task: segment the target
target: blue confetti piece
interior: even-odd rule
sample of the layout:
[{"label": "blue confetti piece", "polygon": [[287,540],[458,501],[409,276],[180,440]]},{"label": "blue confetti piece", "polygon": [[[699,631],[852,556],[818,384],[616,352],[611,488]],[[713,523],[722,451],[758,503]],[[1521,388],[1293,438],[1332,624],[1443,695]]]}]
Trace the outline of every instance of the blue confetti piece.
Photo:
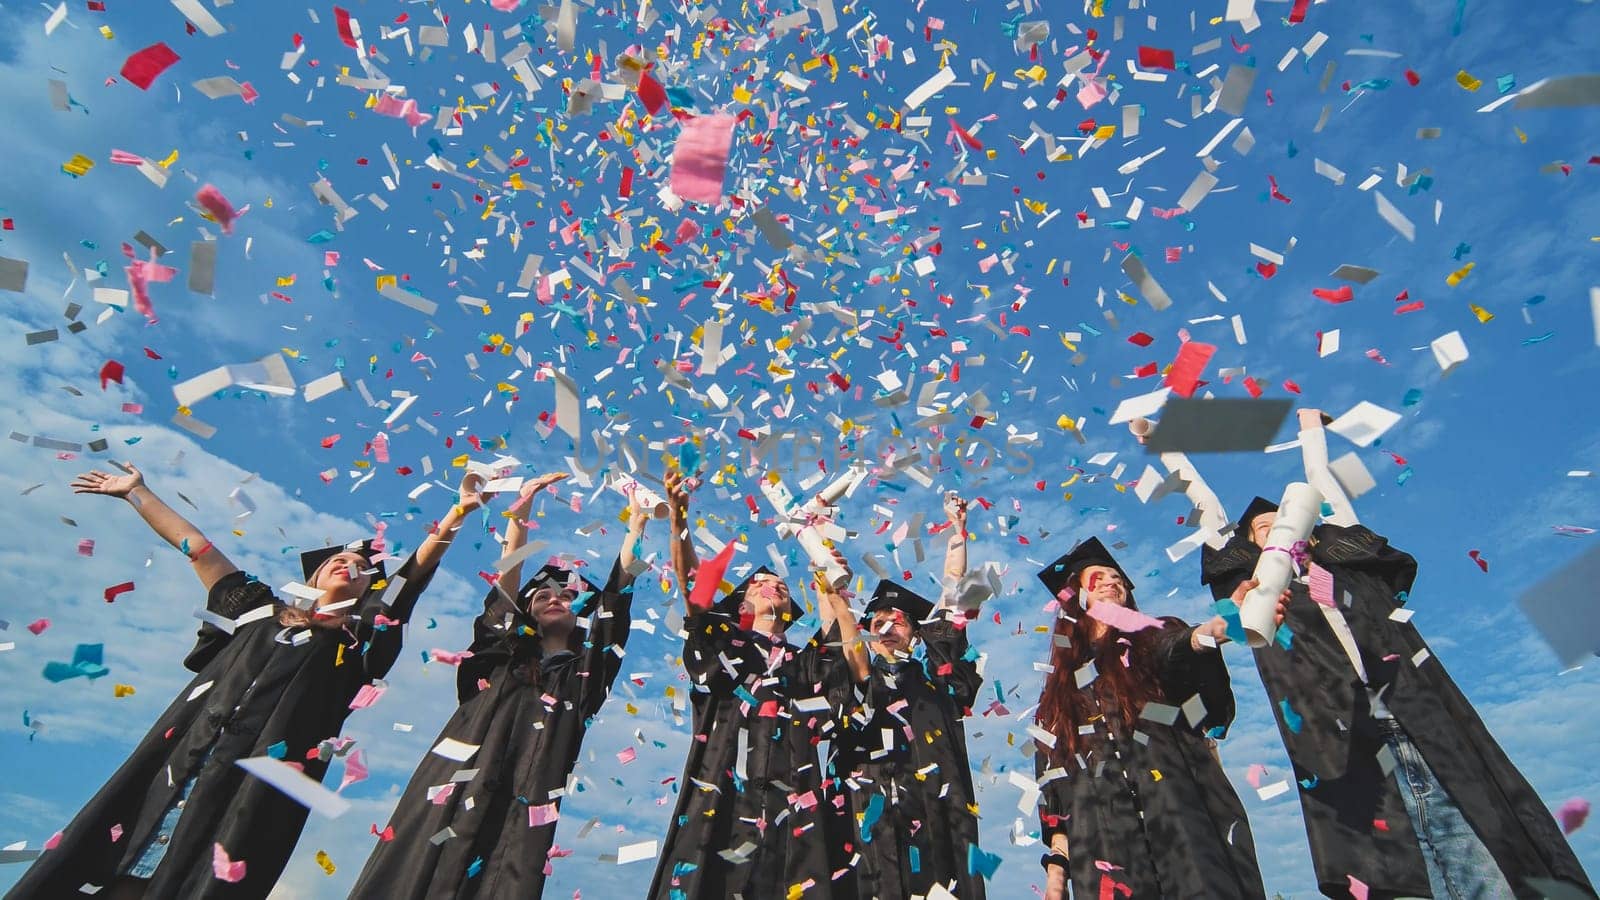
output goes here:
[{"label": "blue confetti piece", "polygon": [[274,759],[282,760],[286,758],[287,750],[287,746],[286,742],[281,741],[270,745],[266,749],[266,755]]},{"label": "blue confetti piece", "polygon": [[1535,295],[1524,301],[1524,306],[1532,306],[1540,304],[1546,300],[1545,295]]},{"label": "blue confetti piece", "polygon": [[1410,389],[1405,394],[1402,401],[1402,405],[1406,407],[1416,406],[1420,402],[1423,395],[1421,389]]},{"label": "blue confetti piece", "polygon": [[1546,342],[1554,337],[1555,332],[1548,332],[1541,335],[1527,338],[1521,342],[1523,346],[1529,346]]},{"label": "blue confetti piece", "polygon": [[884,797],[880,794],[874,793],[870,799],[861,821],[860,832],[863,843],[870,843],[872,839],[871,831],[881,817],[884,806]]},{"label": "blue confetti piece", "polygon": [[1214,614],[1223,618],[1227,624],[1226,633],[1229,639],[1242,645],[1248,643],[1248,637],[1243,628],[1238,607],[1231,599],[1222,599],[1213,604],[1212,610]]},{"label": "blue confetti piece", "polygon": [[1293,632],[1287,624],[1279,626],[1275,636],[1276,642],[1286,651],[1292,650],[1293,636]]},{"label": "blue confetti piece", "polygon": [[984,852],[975,844],[969,844],[967,866],[969,874],[980,875],[987,879],[992,878],[1001,861],[1001,856]]},{"label": "blue confetti piece", "polygon": [[1458,36],[1461,34],[1464,15],[1466,7],[1466,0],[1457,0],[1455,16],[1451,28],[1451,32],[1452,36]]},{"label": "blue confetti piece", "polygon": [[1280,699],[1279,704],[1280,710],[1284,723],[1292,733],[1299,734],[1303,724],[1303,717],[1294,711],[1287,699]]},{"label": "blue confetti piece", "polygon": [[1304,779],[1299,781],[1300,786],[1305,790],[1313,790],[1319,783],[1319,778],[1314,775],[1307,779]]},{"label": "blue confetti piece", "polygon": [[481,871],[483,867],[483,860],[481,856],[474,859],[469,865],[466,875],[470,878],[476,877]]},{"label": "blue confetti piece", "polygon": [[920,873],[920,853],[918,848],[914,846],[907,846],[909,866],[912,873]]},{"label": "blue confetti piece", "polygon": [[1413,476],[1413,471],[1412,467],[1408,466],[1401,471],[1396,480],[1396,484],[1402,486],[1406,484]]}]

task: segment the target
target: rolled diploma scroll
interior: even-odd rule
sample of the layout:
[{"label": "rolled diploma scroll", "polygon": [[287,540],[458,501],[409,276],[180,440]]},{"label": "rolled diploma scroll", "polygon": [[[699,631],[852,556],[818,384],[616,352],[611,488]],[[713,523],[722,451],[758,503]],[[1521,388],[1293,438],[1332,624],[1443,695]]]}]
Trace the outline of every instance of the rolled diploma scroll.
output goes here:
[{"label": "rolled diploma scroll", "polygon": [[[1305,541],[1310,535],[1320,512],[1321,497],[1317,490],[1302,481],[1286,486],[1275,520],[1268,533],[1266,544],[1258,559],[1253,576],[1259,584],[1244,597],[1240,611],[1241,623],[1247,634],[1249,646],[1260,649],[1273,641],[1277,630],[1276,613],[1279,598],[1296,574],[1294,559],[1290,551],[1296,543]],[[1248,523],[1241,523],[1241,527],[1248,527]]]},{"label": "rolled diploma scroll", "polygon": [[617,493],[626,497],[631,490],[637,498],[640,506],[653,518],[662,519],[669,515],[669,508],[664,499],[633,477],[625,475],[617,475],[610,480],[608,486]]},{"label": "rolled diploma scroll", "polygon": [[788,519],[779,523],[779,535],[797,538],[813,565],[824,572],[830,583],[837,589],[849,578],[849,570],[836,561],[825,543],[823,530],[832,526],[831,520],[835,502],[854,491],[867,474],[864,468],[853,465],[805,504],[796,509],[793,495],[781,480],[761,479],[760,486],[763,494],[780,517]]}]

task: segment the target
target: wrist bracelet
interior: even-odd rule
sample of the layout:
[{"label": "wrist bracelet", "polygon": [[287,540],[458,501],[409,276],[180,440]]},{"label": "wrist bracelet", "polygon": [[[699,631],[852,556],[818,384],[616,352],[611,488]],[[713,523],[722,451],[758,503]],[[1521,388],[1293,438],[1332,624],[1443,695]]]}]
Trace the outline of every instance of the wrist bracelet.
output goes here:
[{"label": "wrist bracelet", "polygon": [[1043,854],[1040,861],[1041,866],[1047,870],[1052,865],[1060,866],[1065,870],[1070,870],[1069,860],[1067,856],[1054,852]]},{"label": "wrist bracelet", "polygon": [[214,543],[208,540],[205,544],[189,553],[188,555],[192,562],[197,560],[202,556],[211,551],[214,547]]}]

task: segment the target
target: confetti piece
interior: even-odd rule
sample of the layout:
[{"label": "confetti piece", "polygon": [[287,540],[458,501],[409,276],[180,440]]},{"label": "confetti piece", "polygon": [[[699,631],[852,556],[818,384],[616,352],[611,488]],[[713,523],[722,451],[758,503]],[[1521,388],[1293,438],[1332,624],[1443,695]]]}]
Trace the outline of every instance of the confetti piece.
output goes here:
[{"label": "confetti piece", "polygon": [[126,60],[120,70],[123,77],[131,83],[143,90],[147,90],[159,75],[179,60],[179,56],[163,42],[158,42],[130,55]]},{"label": "confetti piece", "polygon": [[241,882],[246,876],[246,862],[242,860],[237,861],[231,860],[222,843],[215,843],[213,855],[213,869],[215,877],[220,880],[231,883]]},{"label": "confetti piece", "polygon": [[674,148],[670,183],[674,194],[686,200],[709,204],[721,202],[732,134],[736,121],[732,115],[718,114],[691,118],[685,122]]}]

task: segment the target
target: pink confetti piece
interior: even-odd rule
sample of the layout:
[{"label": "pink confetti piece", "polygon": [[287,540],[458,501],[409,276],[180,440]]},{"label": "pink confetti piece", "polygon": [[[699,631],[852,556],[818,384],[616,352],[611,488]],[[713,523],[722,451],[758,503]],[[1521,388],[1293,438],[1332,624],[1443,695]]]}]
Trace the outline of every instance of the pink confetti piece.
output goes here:
[{"label": "pink confetti piece", "polygon": [[92,557],[94,553],[95,543],[94,539],[83,539],[78,542],[77,549],[78,555],[85,557]]},{"label": "pink confetti piece", "polygon": [[64,836],[64,832],[58,831],[52,835],[49,839],[44,842],[43,847],[44,850],[52,850],[58,847]]},{"label": "pink confetti piece", "polygon": [[1247,770],[1247,780],[1251,787],[1255,789],[1260,789],[1262,781],[1268,773],[1268,769],[1265,765],[1258,763],[1252,763]]},{"label": "pink confetti piece", "polygon": [[530,805],[529,810],[529,827],[538,827],[556,823],[559,818],[559,810],[555,803],[539,805]]},{"label": "pink confetti piece", "polygon": [[430,651],[430,656],[433,661],[440,662],[449,665],[458,666],[462,660],[469,658],[473,655],[470,651],[452,651],[440,649],[434,649]]},{"label": "pink confetti piece", "polygon": [[1160,628],[1164,625],[1162,621],[1136,610],[1106,602],[1097,602],[1091,604],[1087,611],[1088,615],[1116,630],[1127,633],[1135,632],[1151,628]]},{"label": "pink confetti piece", "polygon": [[123,826],[119,823],[117,823],[112,825],[109,831],[110,836],[113,843],[119,842],[124,833]]},{"label": "pink confetti piece", "polygon": [[246,877],[246,862],[242,860],[237,861],[231,860],[223,846],[219,843],[214,843],[213,870],[216,878],[229,883],[238,883]]},{"label": "pink confetti piece", "polygon": [[233,234],[233,223],[243,214],[236,209],[214,185],[207,183],[195,195],[196,202],[219,224],[225,234]]},{"label": "pink confetti piece", "polygon": [[1353,876],[1347,876],[1349,883],[1349,890],[1353,900],[1367,900],[1369,893],[1369,889],[1367,885]]},{"label": "pink confetti piece", "polygon": [[419,111],[415,99],[407,99],[402,101],[389,94],[382,94],[374,107],[374,111],[381,115],[404,119],[408,125],[414,127],[424,124],[432,117]]},{"label": "pink confetti piece", "polygon": [[345,759],[345,767],[340,784],[336,791],[340,791],[349,786],[366,780],[369,776],[369,771],[364,759],[364,750],[358,749],[350,753]]},{"label": "pink confetti piece", "polygon": [[1308,578],[1308,587],[1311,598],[1320,605],[1329,608],[1335,608],[1333,593],[1333,577],[1331,573],[1312,562],[1309,569]]},{"label": "pink confetti piece", "polygon": [[616,754],[619,763],[625,765],[630,764],[635,761],[637,754],[635,748],[630,746],[621,751]]},{"label": "pink confetti piece", "polygon": [[669,185],[678,197],[693,202],[716,204],[721,200],[733,132],[736,121],[735,117],[727,114],[716,114],[685,119],[675,146]]},{"label": "pink confetti piece", "polygon": [[1573,798],[1564,802],[1557,812],[1557,817],[1560,823],[1564,834],[1569,835],[1573,833],[1584,825],[1591,809],[1590,801],[1580,798]]},{"label": "pink confetti piece", "polygon": [[359,689],[349,705],[349,709],[353,710],[369,708],[377,702],[385,692],[386,688],[371,684],[365,684]]}]

